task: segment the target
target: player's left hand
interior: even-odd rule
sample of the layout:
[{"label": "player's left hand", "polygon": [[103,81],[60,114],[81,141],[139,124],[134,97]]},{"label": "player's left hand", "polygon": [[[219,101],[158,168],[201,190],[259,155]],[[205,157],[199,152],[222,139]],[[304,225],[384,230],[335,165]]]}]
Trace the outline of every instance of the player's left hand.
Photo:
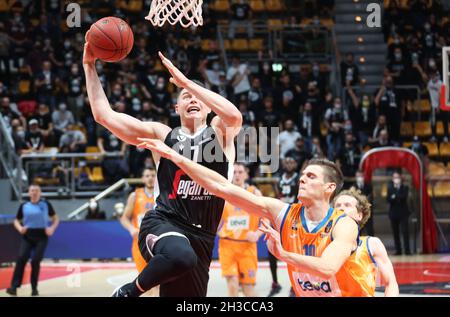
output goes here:
[{"label": "player's left hand", "polygon": [[47,227],[46,229],[45,227],[45,231],[46,235],[50,237],[51,236],[54,234],[54,229],[50,227]]},{"label": "player's left hand", "polygon": [[172,62],[168,59],[160,52],[159,53],[159,57],[160,57],[163,64],[168,70],[172,77],[171,77],[169,81],[177,86],[177,87],[182,88],[186,88],[190,80],[177,68],[174,66]]},{"label": "player's left hand", "polygon": [[262,221],[259,230],[266,234],[265,238],[269,252],[279,259],[282,260],[282,255],[284,251],[282,245],[281,246],[280,234],[274,229],[268,223],[264,221]]}]

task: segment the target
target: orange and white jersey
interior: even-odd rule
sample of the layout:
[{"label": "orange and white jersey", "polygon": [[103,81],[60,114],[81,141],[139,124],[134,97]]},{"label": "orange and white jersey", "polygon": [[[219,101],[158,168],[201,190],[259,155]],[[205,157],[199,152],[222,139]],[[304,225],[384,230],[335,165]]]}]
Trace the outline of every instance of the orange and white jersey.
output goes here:
[{"label": "orange and white jersey", "polygon": [[[326,248],[333,240],[332,233],[335,226],[342,218],[346,216],[344,212],[330,208],[325,218],[310,232],[307,227],[304,208],[301,203],[288,205],[279,215],[280,223],[281,242],[284,249],[290,252],[310,256],[320,257]],[[333,278],[327,280],[315,275],[303,272],[300,268],[288,264],[288,271],[292,286],[297,296],[305,297],[318,296],[322,297],[325,296],[374,296],[366,280],[368,275],[356,258],[357,252],[355,250],[343,265]]]},{"label": "orange and white jersey", "polygon": [[[222,216],[221,223],[218,232],[218,236],[223,239],[237,240],[242,241],[247,241],[247,233],[250,231],[257,231],[259,225],[260,217],[249,213],[242,209],[234,206],[227,202],[226,202]],[[250,186],[246,188],[249,192],[254,193],[256,188],[254,186]]]},{"label": "orange and white jersey", "polygon": [[135,201],[132,218],[132,223],[135,228],[140,228],[140,225],[145,213],[153,208],[155,204],[155,200],[153,194],[147,191],[146,188],[139,188],[135,190]]},{"label": "orange and white jersey", "polygon": [[362,236],[359,240],[358,247],[354,259],[355,264],[360,266],[360,270],[364,272],[365,277],[360,279],[360,283],[363,284],[370,294],[369,296],[374,296],[375,294],[378,270],[376,262],[372,253],[370,249],[369,242],[370,236]]}]

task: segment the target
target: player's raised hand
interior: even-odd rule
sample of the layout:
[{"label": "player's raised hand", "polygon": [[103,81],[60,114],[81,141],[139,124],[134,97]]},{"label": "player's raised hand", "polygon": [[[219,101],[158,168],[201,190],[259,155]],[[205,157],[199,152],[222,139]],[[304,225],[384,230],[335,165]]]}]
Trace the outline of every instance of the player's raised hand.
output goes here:
[{"label": "player's raised hand", "polygon": [[269,223],[263,220],[260,227],[259,226],[259,230],[266,234],[265,238],[264,238],[267,244],[268,249],[272,255],[273,254],[276,258],[282,260],[282,257],[284,250],[281,244],[280,235],[276,230],[271,227]]},{"label": "player's raised hand", "polygon": [[90,31],[87,31],[85,36],[85,40],[83,58],[83,64],[95,64],[96,59],[97,59],[92,53],[92,52],[89,47],[89,43],[88,41],[89,37],[88,35]]},{"label": "player's raised hand", "polygon": [[186,88],[186,87],[190,80],[177,68],[174,66],[172,62],[168,59],[160,52],[159,53],[159,57],[160,57],[163,64],[168,70],[172,77],[170,78],[170,82],[176,85],[177,87],[182,88]]}]

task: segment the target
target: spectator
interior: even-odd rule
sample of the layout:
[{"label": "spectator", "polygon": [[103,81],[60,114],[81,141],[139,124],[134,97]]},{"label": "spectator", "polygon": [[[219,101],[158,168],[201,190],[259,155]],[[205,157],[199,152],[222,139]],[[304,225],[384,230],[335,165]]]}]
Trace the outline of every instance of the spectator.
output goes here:
[{"label": "spectator", "polygon": [[97,145],[102,155],[108,154],[110,155],[115,154],[119,154],[119,157],[113,156],[108,156],[104,157],[102,164],[103,174],[107,183],[108,184],[112,184],[121,179],[128,176],[129,170],[125,157],[125,153],[127,148],[127,144],[118,139],[114,134],[105,129],[97,139]]},{"label": "spectator", "polygon": [[11,42],[8,35],[6,31],[5,24],[2,22],[0,22],[0,73],[4,75],[4,78],[2,75],[2,78],[9,80],[10,70],[10,57],[9,53],[11,45]]},{"label": "spectator", "polygon": [[324,152],[321,146],[320,138],[316,136],[317,137],[313,137],[312,142],[311,153],[311,157],[314,158],[321,158],[325,157]]},{"label": "spectator", "polygon": [[90,198],[89,205],[87,211],[87,213],[85,219],[88,220],[106,220],[106,215],[104,211],[100,210],[100,207],[97,201],[93,198],[91,200]]},{"label": "spectator", "polygon": [[359,70],[358,66],[354,63],[354,54],[352,53],[348,53],[347,52],[345,61],[342,61],[340,65],[341,71],[341,81],[344,86],[347,81],[349,81],[352,86],[358,85],[359,81]]},{"label": "spectator", "polygon": [[25,142],[27,147],[23,153],[42,152],[44,149],[44,139],[42,134],[39,128],[38,121],[37,119],[31,119],[29,122],[28,130],[26,133],[25,138]]},{"label": "spectator", "polygon": [[54,138],[53,130],[52,115],[51,117],[50,111],[48,105],[44,104],[39,104],[38,110],[36,114],[31,117],[35,119],[38,121],[39,129],[41,133],[44,138],[44,142],[45,146],[52,146],[53,144],[53,136]]},{"label": "spectator", "polygon": [[[14,221],[14,227],[22,236],[18,259],[17,259],[10,288],[5,291],[11,295],[17,295],[17,288],[21,287],[25,267],[30,257],[31,252],[34,251],[31,261],[31,280],[32,296],[38,296],[38,284],[40,267],[40,263],[44,255],[46,247],[48,242],[48,238],[53,235],[59,223],[59,219],[54,210],[50,202],[41,199],[41,190],[39,185],[31,184],[28,189],[28,193],[30,197],[30,201],[21,204]],[[52,225],[48,226],[49,219],[51,219]]]},{"label": "spectator", "polygon": [[261,86],[263,90],[266,94],[268,94],[272,93],[273,86],[273,82],[274,74],[272,66],[273,60],[273,55],[272,51],[269,51],[269,60],[264,60],[263,57],[263,53],[262,51],[258,51],[258,78],[260,78],[261,82]]},{"label": "spectator", "polygon": [[378,141],[379,137],[381,131],[385,129],[387,130],[386,117],[385,115],[380,115],[377,120],[377,122],[369,138],[369,143],[372,145]]},{"label": "spectator", "polygon": [[277,87],[275,95],[275,103],[277,106],[278,110],[282,115],[282,119],[294,118],[298,112],[299,96],[301,90],[299,86],[291,83],[290,76],[286,71],[280,78],[280,85]]},{"label": "spectator", "polygon": [[166,79],[164,77],[160,76],[157,80],[154,90],[151,93],[153,98],[152,99],[155,106],[161,109],[168,109],[171,103],[171,97],[167,89]]},{"label": "spectator", "polygon": [[261,87],[261,80],[259,77],[255,76],[254,78],[253,76],[251,83],[251,87],[248,93],[249,107],[250,110],[256,111],[257,109],[261,109],[263,106],[264,91]]},{"label": "spectator", "polygon": [[11,131],[11,122],[15,119],[20,119],[22,123],[25,121],[25,117],[24,119],[22,115],[16,108],[15,110],[13,106],[10,102],[10,98],[8,97],[5,97],[1,98],[1,107],[0,112],[4,119],[6,124],[9,131]]},{"label": "spectator", "polygon": [[393,145],[389,138],[389,134],[387,130],[386,129],[382,129],[384,130],[381,130],[377,141],[374,143],[373,144],[373,148],[384,147],[393,146]]},{"label": "spectator", "polygon": [[386,115],[387,120],[387,124],[388,130],[390,135],[393,140],[398,141],[400,136],[400,125],[402,120],[400,107],[401,105],[401,101],[398,93],[394,86],[393,82],[392,77],[388,76],[384,78],[383,83],[378,92],[375,98],[375,105],[379,108],[381,113]]},{"label": "spectator", "polygon": [[55,140],[59,145],[59,140],[62,134],[66,131],[69,124],[75,124],[74,117],[71,111],[67,109],[67,105],[63,102],[59,104],[58,109],[52,113],[52,121],[54,128]]},{"label": "spectator", "polygon": [[420,142],[420,140],[418,136],[414,136],[413,138],[413,142],[410,148],[412,150],[421,158],[423,165],[423,166],[427,167],[428,165],[428,157],[429,151],[428,153],[428,148]]},{"label": "spectator", "polygon": [[405,58],[403,55],[401,48],[398,47],[394,49],[393,60],[390,61],[387,66],[387,67],[390,77],[391,75],[394,81],[394,84],[399,85],[404,84],[405,83],[401,80],[405,77],[402,76],[404,71],[406,67],[406,63]]},{"label": "spectator", "polygon": [[39,102],[45,104],[50,105],[51,109],[55,109],[55,105],[56,101],[54,94],[56,87],[56,77],[52,69],[51,63],[47,60],[42,63],[42,71],[36,77],[35,81],[35,85],[37,92],[37,97]]},{"label": "spectator", "polygon": [[[392,176],[392,182],[389,183],[388,187],[387,200],[390,206],[389,209],[389,217],[390,219],[394,237],[396,251],[395,255],[401,255],[404,250],[407,255],[411,254],[409,243],[409,210],[407,200],[408,199],[409,187],[403,184],[401,176],[399,172],[394,172]],[[400,230],[402,231],[403,241],[403,249],[400,240]]]},{"label": "spectator", "polygon": [[[199,66],[199,70],[205,83],[205,87],[216,92],[218,91],[218,87],[220,84],[220,78],[219,80],[221,70],[221,66],[218,60],[213,60],[215,61],[210,62],[206,59],[205,59],[203,60],[202,60]],[[209,68],[208,64],[211,64]]]},{"label": "spectator", "polygon": [[337,158],[337,161],[340,167],[342,172],[345,177],[353,177],[358,169],[361,158],[361,153],[360,149],[356,143],[353,134],[350,132],[346,132],[345,137],[345,142]]},{"label": "spectator", "polygon": [[84,133],[77,129],[76,124],[70,123],[67,127],[66,131],[61,137],[59,143],[59,151],[62,153],[84,153],[86,149],[87,141]]},{"label": "spectator", "polygon": [[306,102],[303,108],[304,109],[300,109],[299,114],[298,125],[300,134],[305,138],[305,142],[310,149],[311,145],[312,139],[314,135],[320,135],[320,122],[317,120],[319,116],[313,117],[312,106],[311,102]]},{"label": "spectator", "polygon": [[430,123],[432,130],[432,137],[431,142],[436,142],[437,138],[437,134],[436,129],[437,123],[439,116],[442,121],[444,128],[444,137],[443,141],[448,143],[449,137],[449,116],[450,116],[448,112],[440,110],[440,90],[442,85],[442,81],[440,80],[438,70],[431,73],[427,86],[430,98],[431,108]]},{"label": "spectator", "polygon": [[277,128],[277,127],[281,129],[281,121],[279,113],[275,110],[274,111],[273,102],[273,98],[269,96],[264,98],[264,107],[265,109],[261,112],[259,114],[259,127],[268,129],[267,130],[267,137],[270,141],[271,135],[271,128]]},{"label": "spectator", "polygon": [[256,119],[255,115],[253,111],[248,109],[248,102],[245,98],[239,102],[239,111],[241,112],[243,120],[242,123],[242,127],[245,128],[252,127],[256,127],[255,119]]},{"label": "spectator", "polygon": [[239,100],[241,94],[248,94],[250,87],[248,76],[250,74],[250,70],[247,64],[241,63],[239,56],[235,55],[232,59],[232,63],[230,67],[229,67],[227,71],[226,78],[228,82],[233,88],[234,98],[235,102]]},{"label": "spectator", "polygon": [[279,134],[280,156],[281,159],[284,159],[287,152],[292,149],[295,148],[295,143],[298,138],[301,138],[301,134],[297,131],[295,130],[295,126],[293,121],[291,119],[287,119],[284,123],[284,131],[283,131]]},{"label": "spectator", "polygon": [[282,162],[283,172],[280,181],[278,185],[278,193],[280,200],[289,203],[294,203],[297,201],[298,187],[299,182],[298,165],[294,158],[290,157],[286,157]]},{"label": "spectator", "polygon": [[351,103],[349,107],[349,117],[352,123],[353,131],[356,135],[362,147],[366,146],[369,140],[369,136],[370,130],[373,127],[376,114],[376,110],[374,105],[367,94],[363,94],[362,98],[358,98],[353,90],[351,86],[347,86],[347,90],[351,98]]},{"label": "spectator", "polygon": [[337,96],[334,101],[334,105],[333,108],[329,108],[325,113],[324,119],[325,119],[324,123],[328,130],[328,133],[326,138],[328,155],[328,160],[334,160],[336,156],[340,152],[342,145],[343,141],[344,125],[344,121],[348,119],[348,115],[346,111],[342,108],[341,99]]},{"label": "spectator", "polygon": [[84,98],[85,94],[84,85],[84,78],[83,74],[81,74],[79,66],[77,63],[73,63],[70,69],[71,69],[67,79],[68,89],[67,103],[69,107],[70,112],[74,115],[75,122],[80,122],[81,113],[82,113],[84,105]]},{"label": "spectator", "polygon": [[[373,206],[373,190],[372,186],[369,181],[367,184],[364,180],[364,176],[363,172],[358,170],[356,173],[355,178],[355,182],[351,185],[358,189],[366,196],[368,201],[370,202],[372,211],[375,210]],[[365,234],[366,235],[373,236],[375,235],[374,231],[373,218],[373,211],[372,213],[371,211],[370,216],[362,230]]]},{"label": "spectator", "polygon": [[228,39],[234,39],[235,33],[235,29],[238,27],[247,27],[247,34],[249,38],[253,38],[253,33],[252,16],[252,12],[250,6],[246,0],[239,0],[233,3],[230,8],[230,12],[231,14],[230,18],[231,20],[228,33]]},{"label": "spectator", "polygon": [[298,137],[295,143],[295,147],[291,150],[287,151],[285,157],[288,158],[290,157],[294,159],[298,166],[300,170],[302,170],[304,165],[311,157],[310,151],[306,145],[303,137]]},{"label": "spectator", "polygon": [[27,144],[25,140],[26,132],[24,127],[20,125],[16,125],[18,126],[13,127],[12,137],[14,144],[15,150],[18,155],[25,154],[28,148]]}]

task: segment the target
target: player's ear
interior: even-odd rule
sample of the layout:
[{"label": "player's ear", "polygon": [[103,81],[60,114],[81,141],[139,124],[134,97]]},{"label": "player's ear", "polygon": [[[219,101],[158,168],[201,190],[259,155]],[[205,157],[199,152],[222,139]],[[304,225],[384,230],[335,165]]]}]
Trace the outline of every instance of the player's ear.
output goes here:
[{"label": "player's ear", "polygon": [[178,115],[179,114],[179,110],[178,112],[179,107],[177,103],[174,107],[175,107],[175,111]]}]

